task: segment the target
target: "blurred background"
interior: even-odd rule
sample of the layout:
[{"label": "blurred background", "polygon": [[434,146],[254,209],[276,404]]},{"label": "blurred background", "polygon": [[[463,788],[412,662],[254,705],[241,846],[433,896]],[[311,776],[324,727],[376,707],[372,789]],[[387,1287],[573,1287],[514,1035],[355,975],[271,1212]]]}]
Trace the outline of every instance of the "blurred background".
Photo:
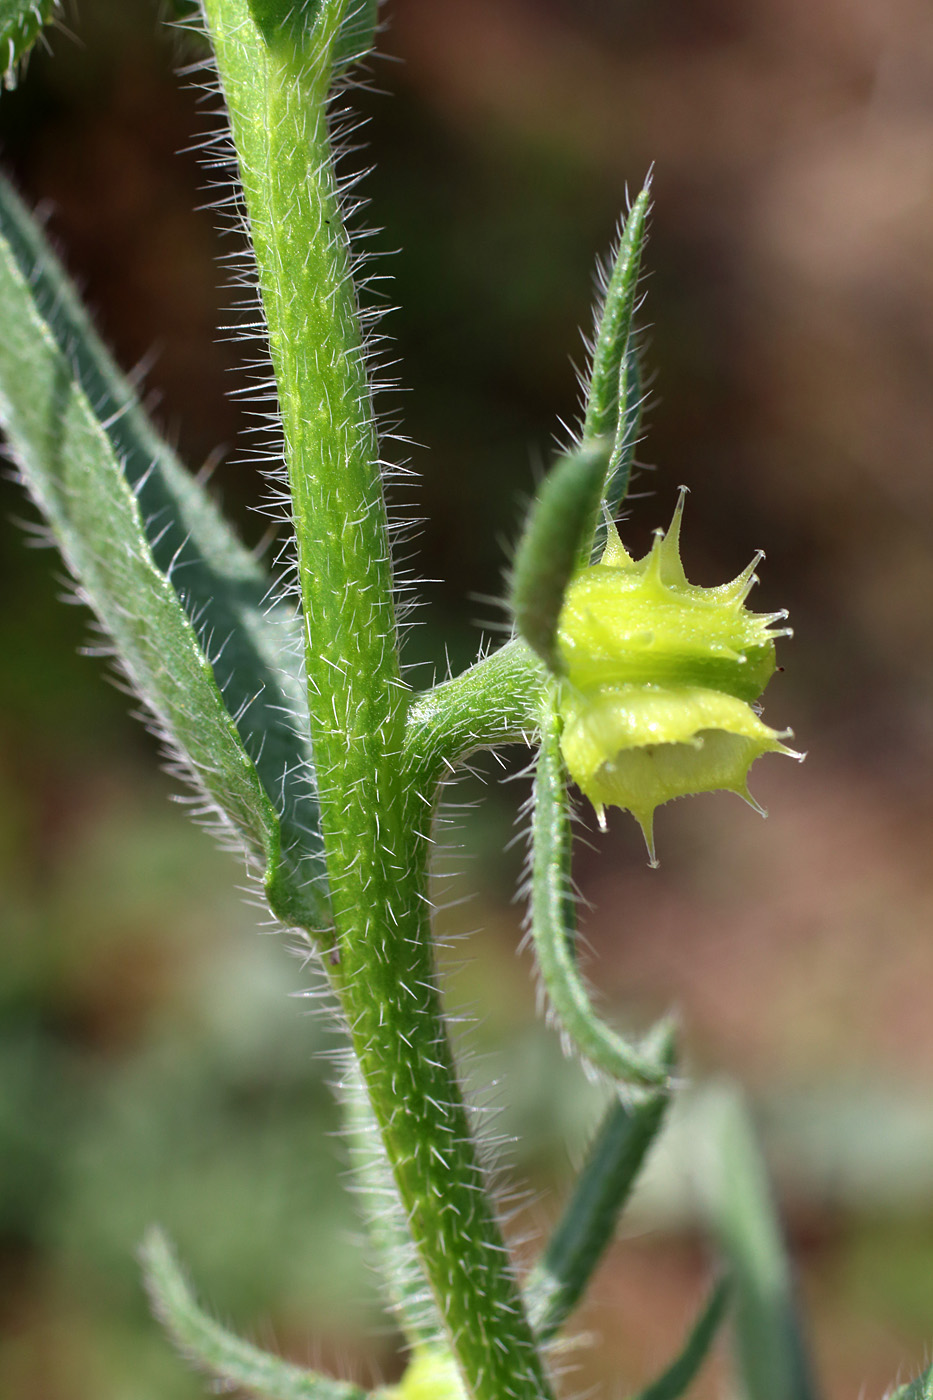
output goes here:
[{"label": "blurred background", "polygon": [[[608,250],[620,211],[653,163],[655,207],[642,317],[653,396],[624,538],[640,551],[689,485],[684,555],[690,578],[711,585],[736,575],[757,546],[767,550],[757,607],[789,607],[796,632],[767,695],[767,721],[794,728],[806,765],[766,757],[752,776],[767,822],[727,795],[664,808],[656,822],[661,869],[649,871],[638,827],[623,813],[578,853],[593,977],[613,1015],[634,1026],[671,1004],[680,1009],[693,1076],[738,1078],[751,1097],[780,1195],[826,1396],[876,1396],[928,1360],[933,1339],[933,816],[930,793],[933,438],[933,11],[919,0],[387,0],[380,56],[353,104],[367,117],[366,184],[390,312],[385,323],[404,393],[383,400],[415,445],[391,449],[421,475],[406,511],[428,518],[407,553],[425,604],[408,644],[414,684],[475,656],[483,627],[500,626],[504,564],[559,424],[574,419],[596,255]],[[20,529],[30,510],[10,481],[0,482],[0,1390],[16,1400],[187,1400],[202,1393],[148,1319],[133,1252],[154,1219],[174,1235],[206,1300],[260,1342],[370,1382],[398,1374],[397,1341],[380,1308],[351,1202],[321,1051],[329,1034],[299,995],[312,977],[238,900],[236,866],[188,823],[146,737],[99,661],[81,657],[87,618],[61,602],[62,567]],[[47,223],[123,366],[145,362],[155,418],[195,469],[215,454],[214,486],[250,541],[263,536],[262,483],[248,459],[249,412],[237,398],[239,348],[221,333],[231,298],[216,261],[236,240],[218,236],[192,142],[209,128],[213,100],[177,72],[201,51],[161,25],[154,0],[83,0],[0,107],[2,160]],[[538,1021],[514,892],[522,864],[520,754],[457,786],[440,890],[451,1005],[475,1011],[468,1078],[496,1082],[497,1130],[517,1138],[506,1167],[532,1194],[515,1230],[540,1232],[554,1216],[601,1102]],[[660,1155],[595,1285],[573,1383],[626,1394],[665,1361],[699,1298],[710,1263],[684,1166],[693,1151],[685,1128]],[[719,1362],[695,1392],[711,1398],[723,1385]]]}]

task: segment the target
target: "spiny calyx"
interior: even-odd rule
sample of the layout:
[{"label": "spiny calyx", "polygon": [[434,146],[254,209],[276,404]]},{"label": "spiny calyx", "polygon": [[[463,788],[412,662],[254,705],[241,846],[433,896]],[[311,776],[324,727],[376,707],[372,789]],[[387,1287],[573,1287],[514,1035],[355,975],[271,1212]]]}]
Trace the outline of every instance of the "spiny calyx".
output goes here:
[{"label": "spiny calyx", "polygon": [[638,562],[626,552],[613,526],[600,562],[579,572],[567,588],[558,622],[563,756],[571,776],[592,803],[603,826],[605,806],[616,805],[631,811],[642,827],[654,865],[654,809],[673,798],[720,789],[735,791],[757,808],[747,789],[749,765],[764,752],[779,752],[799,757],[781,741],[790,736],[767,727],[753,707],[776,669],[774,638],[789,634],[784,613],[754,614],[745,607],[761,554],[732,582],[711,589],[689,584],[682,567],[679,544],[684,495],[683,489],[668,531],[657,531],[650,551]]}]

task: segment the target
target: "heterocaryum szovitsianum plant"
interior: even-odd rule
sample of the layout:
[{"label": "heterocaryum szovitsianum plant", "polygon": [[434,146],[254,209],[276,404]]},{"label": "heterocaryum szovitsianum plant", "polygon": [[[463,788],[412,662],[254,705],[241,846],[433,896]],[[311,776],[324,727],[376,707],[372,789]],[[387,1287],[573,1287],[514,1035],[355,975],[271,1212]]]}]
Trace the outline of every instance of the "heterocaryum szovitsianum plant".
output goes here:
[{"label": "heterocaryum szovitsianum plant", "polygon": [[[690,586],[680,564],[676,523],[638,564],[625,552],[611,522],[627,490],[642,401],[633,323],[648,192],[630,208],[599,307],[580,438],[547,477],[524,530],[512,574],[513,639],[462,674],[415,695],[399,667],[399,620],[364,330],[344,222],[350,199],[331,158],[332,90],[373,41],[377,0],[203,0],[200,21],[210,41],[209,80],[216,80],[229,119],[210,158],[237,164],[281,427],[282,490],[293,535],[292,579],[274,581],[227,527],[210,498],[153,428],[97,337],[42,233],[8,185],[0,187],[0,416],[15,463],[177,769],[203,800],[202,811],[246,858],[274,916],[316,950],[340,1008],[347,1045],[340,1087],[358,1184],[410,1362],[396,1391],[406,1400],[542,1400],[553,1393],[552,1350],[599,1260],[675,1089],[676,1036],[667,1022],[633,1044],[598,1019],[575,961],[568,772],[596,806],[625,805],[650,835],[654,807],[673,797],[725,786],[746,795],[746,770],[759,753],[787,750],[754,708],[774,668],[775,616],[756,616],[744,607],[754,568],[718,590]],[[613,1086],[609,1107],[559,1224],[523,1283],[510,1262],[460,1090],[434,969],[427,884],[431,825],[442,782],[470,753],[511,741],[535,746],[529,919],[544,988],[565,1041]],[[752,1400],[798,1400],[813,1393],[795,1316],[791,1284],[765,1182],[740,1106],[725,1092],[709,1097],[705,1190],[725,1268],[671,1366],[642,1393],[656,1400],[684,1393],[730,1309],[740,1383]],[[165,1238],[154,1232],[143,1251],[153,1303],[179,1348],[222,1383],[265,1397],[354,1400],[356,1386],[293,1366],[242,1341],[200,1310]],[[4,0],[0,14],[9,78],[56,5]],[[928,1377],[903,1394],[926,1395]]]}]

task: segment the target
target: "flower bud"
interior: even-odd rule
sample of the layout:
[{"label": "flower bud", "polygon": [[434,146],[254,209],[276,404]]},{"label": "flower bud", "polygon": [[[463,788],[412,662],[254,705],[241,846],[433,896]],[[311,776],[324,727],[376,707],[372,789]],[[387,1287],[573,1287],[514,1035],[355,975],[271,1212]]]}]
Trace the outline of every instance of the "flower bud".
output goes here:
[{"label": "flower bud", "polygon": [[613,527],[600,563],[580,571],[567,588],[558,623],[557,644],[563,667],[559,705],[563,722],[561,749],[570,774],[594,806],[602,826],[605,806],[616,805],[631,811],[642,827],[654,865],[653,817],[656,807],[673,798],[718,789],[734,791],[755,806],[746,786],[749,767],[765,751],[798,756],[781,742],[790,732],[779,733],[764,724],[753,706],[776,668],[774,639],[791,631],[777,627],[787,613],[754,614],[745,607],[761,554],[733,582],[710,589],[688,583],[681,563],[679,541],[684,495],[683,490],[667,533],[658,531],[648,555],[636,562],[623,547]]}]

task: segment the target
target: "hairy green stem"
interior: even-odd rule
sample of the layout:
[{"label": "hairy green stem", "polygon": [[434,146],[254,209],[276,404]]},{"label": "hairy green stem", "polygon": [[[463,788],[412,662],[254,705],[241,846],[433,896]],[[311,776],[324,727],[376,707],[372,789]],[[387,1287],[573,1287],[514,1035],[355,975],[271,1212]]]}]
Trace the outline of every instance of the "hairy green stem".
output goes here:
[{"label": "hairy green stem", "polygon": [[354,1058],[349,1056],[336,1087],[342,1106],[345,1135],[350,1149],[354,1186],[361,1199],[369,1241],[375,1253],[375,1262],[380,1280],[408,1346],[412,1351],[429,1346],[444,1346],[444,1329],[430,1293],[416,1253],[409,1226],[400,1202],[377,1122],[370,1107],[369,1098]]},{"label": "hairy green stem", "polygon": [[532,836],[532,865],[530,923],[541,978],[561,1030],[569,1037],[578,1053],[619,1083],[663,1087],[669,1085],[670,1066],[652,1052],[651,1046],[636,1047],[603,1022],[596,1013],[577,964],[574,903],[570,870],[571,836],[564,769],[560,749],[560,721],[553,695],[544,705],[541,741],[535,776]]},{"label": "hairy green stem", "polygon": [[205,0],[239,160],[280,398],[305,618],[309,708],[335,934],[328,965],[346,1016],[352,1044],[426,1275],[469,1391],[479,1400],[533,1399],[549,1393],[544,1367],[531,1334],[472,1140],[443,1022],[433,962],[426,890],[431,811],[406,780],[401,755],[409,696],[400,678],[384,501],[348,251],[330,152],[325,106],[332,47],[348,5],[322,3],[306,43],[265,43],[244,0]]},{"label": "hairy green stem", "polygon": [[545,682],[545,669],[522,640],[515,638],[459,675],[441,683],[413,699],[408,714],[405,739],[405,761],[413,780],[433,806],[437,785],[454,772],[458,764],[478,750],[508,743],[530,744],[538,728],[542,689]]}]

